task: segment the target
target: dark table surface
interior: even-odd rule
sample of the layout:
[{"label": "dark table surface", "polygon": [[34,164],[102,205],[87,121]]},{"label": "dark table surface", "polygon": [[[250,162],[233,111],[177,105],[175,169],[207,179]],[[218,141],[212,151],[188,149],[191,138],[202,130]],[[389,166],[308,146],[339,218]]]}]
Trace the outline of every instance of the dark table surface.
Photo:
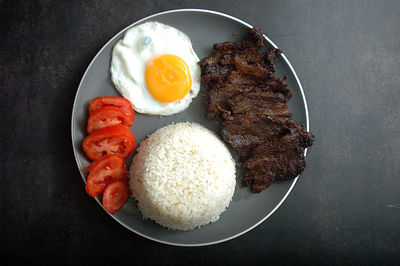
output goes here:
[{"label": "dark table surface", "polygon": [[[0,245],[1,262],[50,264],[134,263],[147,264],[318,264],[400,264],[400,1],[307,1],[193,1],[0,1],[0,108],[1,112],[0,171],[1,175],[0,196]],[[307,155],[308,166],[284,204],[267,221],[248,233],[228,242],[207,247],[187,248],[164,245],[148,240],[129,231],[109,217],[84,190],[82,181],[73,156],[70,132],[70,123],[73,100],[80,80],[86,68],[96,53],[114,34],[139,19],[157,12],[177,8],[202,8],[220,11],[243,19],[262,28],[265,32],[284,52],[294,66],[305,90],[308,100],[312,131],[318,139]]]}]

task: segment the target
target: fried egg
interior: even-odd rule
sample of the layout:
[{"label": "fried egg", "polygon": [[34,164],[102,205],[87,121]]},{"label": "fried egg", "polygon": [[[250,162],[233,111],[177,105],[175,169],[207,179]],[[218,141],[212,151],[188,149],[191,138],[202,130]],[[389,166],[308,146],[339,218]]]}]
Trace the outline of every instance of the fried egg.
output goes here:
[{"label": "fried egg", "polygon": [[111,67],[110,69],[112,81],[120,94],[131,102],[133,107],[137,112],[146,114],[168,116],[179,112],[187,108],[190,104],[193,98],[197,96],[200,89],[200,81],[201,71],[198,64],[199,59],[194,51],[190,40],[187,35],[173,27],[157,22],[147,22],[131,28],[127,30],[123,38],[115,44],[112,52]]}]

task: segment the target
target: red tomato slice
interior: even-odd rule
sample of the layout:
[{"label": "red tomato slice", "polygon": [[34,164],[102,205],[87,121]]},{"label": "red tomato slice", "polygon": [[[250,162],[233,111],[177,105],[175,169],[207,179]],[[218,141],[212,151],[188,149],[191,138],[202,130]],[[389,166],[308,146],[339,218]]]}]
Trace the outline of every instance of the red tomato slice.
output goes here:
[{"label": "red tomato slice", "polygon": [[89,195],[95,197],[101,195],[107,185],[115,181],[125,181],[127,177],[127,171],[125,166],[125,162],[124,158],[118,155],[107,155],[97,160],[83,170],[89,170],[90,172],[86,184],[85,189]]},{"label": "red tomato slice", "polygon": [[121,156],[125,158],[132,154],[136,144],[136,140],[134,134],[127,127],[120,125],[114,125],[99,130],[92,133],[84,139],[82,146],[83,146],[83,149],[89,158],[94,161],[104,156],[111,154],[116,154]]},{"label": "red tomato slice", "polygon": [[87,130],[88,134],[89,134],[102,128],[109,126],[120,124],[124,126],[129,127],[134,123],[134,119],[128,115],[119,108],[110,106],[106,106],[90,114],[88,121]]},{"label": "red tomato slice", "polygon": [[104,97],[98,97],[93,99],[89,104],[89,114],[90,114],[106,106],[112,106],[120,109],[125,112],[128,116],[132,117],[132,121],[134,118],[134,111],[130,102],[130,101],[122,97],[108,96]]},{"label": "red tomato slice", "polygon": [[103,203],[104,208],[109,212],[113,214],[114,214],[119,211],[128,200],[131,194],[131,191],[129,187],[125,182],[121,181],[117,181],[110,184],[105,188],[102,201]]}]

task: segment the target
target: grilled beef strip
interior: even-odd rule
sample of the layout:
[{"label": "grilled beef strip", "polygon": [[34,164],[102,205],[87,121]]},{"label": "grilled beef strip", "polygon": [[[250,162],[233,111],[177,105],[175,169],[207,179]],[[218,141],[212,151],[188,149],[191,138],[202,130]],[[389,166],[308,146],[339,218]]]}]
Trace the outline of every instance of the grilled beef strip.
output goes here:
[{"label": "grilled beef strip", "polygon": [[295,123],[291,118],[292,114],[286,104],[292,95],[288,84],[275,76],[275,59],[282,53],[278,48],[265,52],[259,52],[264,46],[264,39],[262,31],[255,26],[249,33],[249,38],[240,42],[230,42],[218,43],[214,45],[214,53],[200,62],[202,73],[202,81],[209,89],[206,96],[209,119],[222,120],[222,138],[234,148],[240,155],[245,171],[241,184],[250,186],[253,192],[260,192],[273,182],[295,178],[305,169],[304,149],[312,145],[314,137],[299,124]]}]

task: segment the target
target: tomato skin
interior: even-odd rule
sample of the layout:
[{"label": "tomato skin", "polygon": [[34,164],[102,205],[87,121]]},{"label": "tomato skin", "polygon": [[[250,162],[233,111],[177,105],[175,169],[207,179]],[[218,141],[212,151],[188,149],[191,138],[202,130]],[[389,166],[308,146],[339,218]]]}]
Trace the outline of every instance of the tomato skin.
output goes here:
[{"label": "tomato skin", "polygon": [[90,114],[88,121],[87,129],[88,135],[102,128],[109,126],[120,124],[124,126],[129,127],[134,123],[134,118],[129,116],[119,108],[110,106],[106,106]]},{"label": "tomato skin", "polygon": [[134,134],[127,127],[120,125],[114,125],[99,130],[92,133],[84,139],[82,146],[84,151],[89,158],[94,161],[106,155],[112,154],[116,154],[121,156],[125,158],[132,154],[136,144],[136,140]]},{"label": "tomato skin", "polygon": [[90,171],[87,180],[85,188],[87,192],[90,196],[94,197],[98,196],[102,194],[107,185],[115,181],[125,181],[127,177],[127,172],[124,158],[118,155],[107,155],[97,160],[83,170],[87,170]]},{"label": "tomato skin", "polygon": [[132,192],[131,191],[129,187],[125,182],[121,181],[117,181],[110,184],[106,187],[104,192],[102,201],[103,203],[103,207],[109,212],[113,214],[114,214],[119,211],[128,200]]},{"label": "tomato skin", "polygon": [[133,118],[134,120],[134,111],[130,102],[130,101],[122,97],[110,96],[107,96],[103,97],[98,97],[93,99],[89,104],[89,114],[90,114],[106,106],[110,106],[114,107],[119,108],[129,116]]}]

